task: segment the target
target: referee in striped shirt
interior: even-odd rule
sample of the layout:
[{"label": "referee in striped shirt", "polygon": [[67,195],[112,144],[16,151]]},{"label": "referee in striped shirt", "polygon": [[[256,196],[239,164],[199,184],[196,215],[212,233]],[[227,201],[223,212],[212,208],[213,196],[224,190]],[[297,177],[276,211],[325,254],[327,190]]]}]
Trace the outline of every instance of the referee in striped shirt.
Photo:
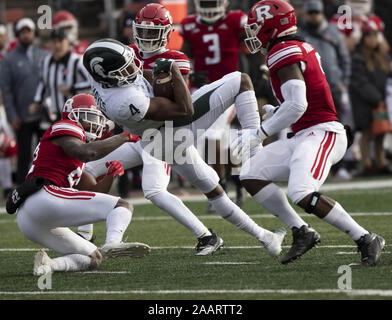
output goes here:
[{"label": "referee in striped shirt", "polygon": [[39,109],[39,105],[42,104],[47,108],[50,122],[53,122],[61,118],[61,112],[63,105],[68,98],[78,93],[90,91],[90,86],[87,75],[89,75],[83,65],[81,56],[71,51],[71,45],[66,33],[61,28],[52,30],[50,38],[50,47],[52,53],[46,56],[42,61],[40,81],[35,94],[34,102],[30,107],[30,112],[33,113]]}]

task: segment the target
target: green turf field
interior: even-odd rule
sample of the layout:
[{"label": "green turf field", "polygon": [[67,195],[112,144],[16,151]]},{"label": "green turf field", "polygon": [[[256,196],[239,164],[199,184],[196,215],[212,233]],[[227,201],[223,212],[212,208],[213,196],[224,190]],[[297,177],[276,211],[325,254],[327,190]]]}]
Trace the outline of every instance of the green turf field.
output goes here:
[{"label": "green turf field", "polygon": [[[352,268],[352,290],[342,291],[338,290],[339,266],[360,261],[353,242],[344,234],[313,216],[304,214],[305,218],[322,236],[322,243],[299,260],[288,265],[281,265],[278,259],[269,257],[255,239],[234,227],[217,215],[205,215],[205,202],[188,203],[191,209],[200,216],[202,221],[220,235],[225,241],[225,247],[213,256],[194,257],[196,241],[190,232],[162,211],[151,205],[135,205],[134,218],[125,236],[129,242],[137,241],[149,244],[152,248],[150,255],[140,259],[124,258],[105,260],[98,271],[61,274],[56,272],[52,278],[52,290],[41,291],[37,285],[37,278],[32,273],[34,255],[38,246],[25,239],[18,229],[14,216],[0,214],[0,299],[193,299],[378,299],[392,299],[392,189],[373,189],[367,190],[330,192],[326,193],[340,202],[362,226],[383,236],[387,244],[378,266],[373,268]],[[282,223],[249,199],[243,209],[252,216],[257,223],[269,229],[281,227]],[[103,244],[105,233],[105,223],[98,223],[95,228],[97,246]],[[284,243],[283,255],[291,244],[291,231]],[[55,253],[49,251],[49,256],[56,257]]]}]

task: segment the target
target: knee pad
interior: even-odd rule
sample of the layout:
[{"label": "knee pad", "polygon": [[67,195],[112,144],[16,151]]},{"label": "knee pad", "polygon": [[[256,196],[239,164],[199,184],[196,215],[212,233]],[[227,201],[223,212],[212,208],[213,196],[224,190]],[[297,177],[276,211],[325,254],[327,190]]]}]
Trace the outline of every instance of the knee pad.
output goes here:
[{"label": "knee pad", "polygon": [[316,206],[322,194],[318,192],[313,192],[309,201],[304,209],[306,213],[312,214],[313,213]]}]

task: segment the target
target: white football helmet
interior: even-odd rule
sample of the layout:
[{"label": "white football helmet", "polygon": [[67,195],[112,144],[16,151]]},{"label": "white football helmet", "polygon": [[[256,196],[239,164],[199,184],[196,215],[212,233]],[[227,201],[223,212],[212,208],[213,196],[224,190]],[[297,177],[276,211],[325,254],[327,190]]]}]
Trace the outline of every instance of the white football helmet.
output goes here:
[{"label": "white football helmet", "polygon": [[196,11],[202,20],[208,23],[215,23],[225,15],[227,7],[228,7],[228,0],[194,0]]}]

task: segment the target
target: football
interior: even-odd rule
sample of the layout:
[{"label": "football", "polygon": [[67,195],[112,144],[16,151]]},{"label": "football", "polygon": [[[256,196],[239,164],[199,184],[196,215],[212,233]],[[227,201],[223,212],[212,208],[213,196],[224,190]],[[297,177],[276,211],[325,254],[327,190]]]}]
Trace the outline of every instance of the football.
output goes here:
[{"label": "football", "polygon": [[153,91],[155,96],[158,97],[164,97],[173,101],[174,101],[174,90],[172,84],[172,78],[171,74],[167,73],[159,73],[153,80]]}]

